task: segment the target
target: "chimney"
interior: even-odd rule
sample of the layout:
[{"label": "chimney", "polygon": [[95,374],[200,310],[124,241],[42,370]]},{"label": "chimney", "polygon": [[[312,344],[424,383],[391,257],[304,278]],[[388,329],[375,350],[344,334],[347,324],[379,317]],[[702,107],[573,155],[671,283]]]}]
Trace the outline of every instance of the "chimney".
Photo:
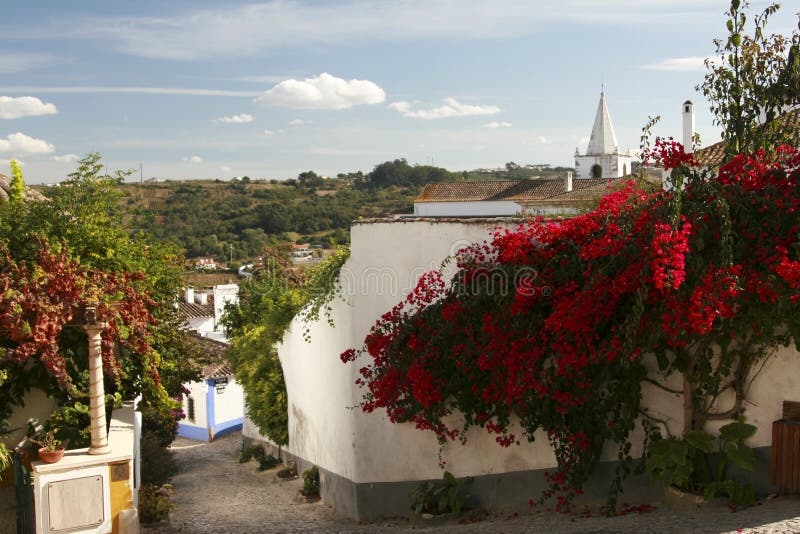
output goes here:
[{"label": "chimney", "polygon": [[685,153],[693,153],[693,140],[695,129],[695,120],[694,107],[691,101],[687,100],[683,105],[682,115],[683,119],[683,142]]},{"label": "chimney", "polygon": [[194,288],[190,286],[185,289],[185,302],[190,304],[194,304]]},{"label": "chimney", "polygon": [[573,189],[573,173],[568,171],[566,174],[565,183],[565,192],[571,192]]},{"label": "chimney", "polygon": [[198,292],[195,296],[197,304],[204,306],[208,305],[208,294],[205,292]]}]

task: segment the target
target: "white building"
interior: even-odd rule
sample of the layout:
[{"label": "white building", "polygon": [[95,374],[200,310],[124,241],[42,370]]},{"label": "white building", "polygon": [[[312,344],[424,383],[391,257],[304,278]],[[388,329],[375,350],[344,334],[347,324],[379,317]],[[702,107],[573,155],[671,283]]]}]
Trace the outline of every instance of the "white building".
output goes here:
[{"label": "white building", "polygon": [[224,356],[229,344],[198,336],[196,341],[207,359],[212,362],[203,366],[201,381],[183,384],[187,391],[183,399],[183,410],[186,417],[178,423],[178,436],[204,441],[211,441],[215,438],[242,428],[244,413],[244,397],[243,388],[236,381],[230,366]]},{"label": "white building", "polygon": [[179,303],[180,312],[188,329],[196,333],[196,341],[206,361],[200,381],[183,384],[188,391],[183,400],[183,410],[186,417],[178,423],[178,435],[210,442],[215,436],[241,429],[244,415],[244,403],[243,390],[237,382],[225,357],[225,352],[229,346],[221,321],[226,305],[238,303],[238,284],[221,284],[208,289],[196,291],[191,287],[186,288],[183,302]]},{"label": "white building", "polygon": [[631,173],[631,166],[634,158],[630,151],[626,154],[620,152],[605,100],[604,92],[601,91],[600,99],[588,147],[585,155],[581,155],[576,147],[575,164],[577,179],[598,178],[619,178]]}]

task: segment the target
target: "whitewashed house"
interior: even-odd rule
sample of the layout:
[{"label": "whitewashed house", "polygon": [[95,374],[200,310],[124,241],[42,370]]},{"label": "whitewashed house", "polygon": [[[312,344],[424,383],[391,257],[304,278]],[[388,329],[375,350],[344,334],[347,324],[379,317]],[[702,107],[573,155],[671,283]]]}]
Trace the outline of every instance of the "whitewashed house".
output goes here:
[{"label": "whitewashed house", "polygon": [[225,357],[225,352],[229,345],[221,321],[226,305],[238,303],[238,284],[221,284],[208,289],[196,291],[190,287],[186,289],[183,301],[179,303],[179,309],[187,328],[195,333],[195,339],[201,350],[205,363],[200,381],[184,384],[184,388],[188,391],[183,400],[184,419],[178,422],[178,435],[188,438],[209,441],[222,434],[241,429],[244,415],[244,400],[242,388],[237,382]]},{"label": "whitewashed house", "polygon": [[242,428],[244,412],[244,396],[242,387],[236,381],[230,366],[224,356],[229,344],[206,337],[196,336],[196,340],[206,357],[213,362],[203,366],[202,381],[183,384],[188,392],[184,395],[183,406],[185,418],[179,422],[178,435],[192,439],[204,441],[211,441],[215,438]]}]

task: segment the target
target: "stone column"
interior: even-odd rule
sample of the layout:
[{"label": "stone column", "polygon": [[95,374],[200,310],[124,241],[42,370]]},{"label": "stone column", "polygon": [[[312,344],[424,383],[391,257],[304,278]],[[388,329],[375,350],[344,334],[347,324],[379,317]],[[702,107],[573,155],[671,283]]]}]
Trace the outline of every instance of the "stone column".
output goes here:
[{"label": "stone column", "polygon": [[101,334],[107,325],[101,322],[84,325],[88,338],[90,411],[91,445],[87,453],[97,455],[106,454],[112,451],[108,445],[106,415],[104,395],[104,377],[101,350],[102,345]]}]

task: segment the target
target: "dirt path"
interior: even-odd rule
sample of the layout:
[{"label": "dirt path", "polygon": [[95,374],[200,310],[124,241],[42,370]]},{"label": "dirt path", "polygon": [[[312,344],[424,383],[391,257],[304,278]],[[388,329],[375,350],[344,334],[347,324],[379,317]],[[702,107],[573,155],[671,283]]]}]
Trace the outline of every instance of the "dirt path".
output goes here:
[{"label": "dirt path", "polygon": [[732,514],[725,508],[702,509],[678,512],[660,508],[646,514],[630,514],[613,518],[595,517],[584,519],[537,511],[513,516],[491,515],[476,523],[462,524],[400,518],[366,524],[353,521],[338,514],[333,508],[320,502],[308,504],[297,497],[302,480],[280,481],[275,475],[277,468],[259,473],[255,461],[239,465],[238,457],[241,446],[241,435],[236,433],[209,444],[178,438],[172,447],[181,472],[172,479],[176,493],[174,500],[175,508],[168,523],[142,527],[143,534],[159,533],[172,534],[307,532],[356,532],[360,533],[441,532],[484,534],[497,532],[598,533],[625,532],[740,532],[766,534],[800,532],[800,497],[783,497],[767,501],[755,507]]}]

